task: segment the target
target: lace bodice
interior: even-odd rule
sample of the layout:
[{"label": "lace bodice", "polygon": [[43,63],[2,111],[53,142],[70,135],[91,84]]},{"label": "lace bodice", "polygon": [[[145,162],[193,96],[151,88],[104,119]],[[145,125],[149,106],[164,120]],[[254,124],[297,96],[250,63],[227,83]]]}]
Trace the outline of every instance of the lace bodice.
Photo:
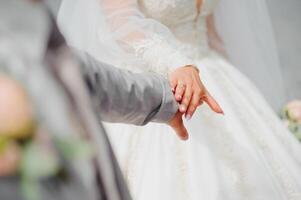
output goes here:
[{"label": "lace bodice", "polygon": [[[207,50],[206,18],[213,10],[218,0],[203,0],[200,13],[198,15],[196,4],[196,0],[160,0],[162,1],[154,0],[139,0],[140,9],[143,11],[146,16],[154,19],[160,22],[166,26],[171,30],[178,40],[182,42],[191,48],[192,46],[198,49],[194,52],[198,54]],[[189,52],[191,53],[191,49]]]},{"label": "lace bodice", "polygon": [[[162,1],[154,0],[138,0],[142,10],[144,11],[146,15],[157,20],[166,25],[178,25],[184,23],[192,23],[195,19],[197,15],[196,0],[160,0]],[[201,10],[200,17],[206,16],[212,12],[218,0],[202,0]]]}]

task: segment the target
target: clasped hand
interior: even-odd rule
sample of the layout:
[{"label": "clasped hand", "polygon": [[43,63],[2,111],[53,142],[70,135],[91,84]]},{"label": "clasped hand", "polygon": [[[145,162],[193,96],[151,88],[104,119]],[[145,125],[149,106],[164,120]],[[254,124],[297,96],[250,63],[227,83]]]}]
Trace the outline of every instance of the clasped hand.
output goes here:
[{"label": "clasped hand", "polygon": [[169,124],[174,130],[179,137],[183,140],[187,140],[189,135],[184,125],[183,120],[183,114],[187,120],[191,119],[194,113],[199,106],[203,104],[203,102],[207,103],[210,108],[215,112],[221,114],[225,114],[215,99],[211,95],[206,88],[200,79],[199,71],[196,67],[191,65],[186,65],[188,66],[181,67],[175,70],[169,74],[169,79],[170,85],[175,96],[175,98],[179,103],[179,110],[177,114],[170,120]]}]

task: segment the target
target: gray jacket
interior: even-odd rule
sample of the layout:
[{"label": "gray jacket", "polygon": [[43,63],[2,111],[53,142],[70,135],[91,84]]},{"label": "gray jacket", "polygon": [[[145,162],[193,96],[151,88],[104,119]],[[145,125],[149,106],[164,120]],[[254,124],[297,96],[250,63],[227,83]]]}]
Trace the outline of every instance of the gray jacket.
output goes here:
[{"label": "gray jacket", "polygon": [[135,74],[130,72],[121,70],[109,65],[97,61],[85,53],[80,53],[83,63],[83,70],[89,90],[94,99],[97,104],[98,110],[101,115],[101,120],[109,122],[119,122],[140,125],[144,125],[151,121],[165,123],[169,121],[175,114],[178,107],[173,94],[166,79],[159,75],[152,73]]}]

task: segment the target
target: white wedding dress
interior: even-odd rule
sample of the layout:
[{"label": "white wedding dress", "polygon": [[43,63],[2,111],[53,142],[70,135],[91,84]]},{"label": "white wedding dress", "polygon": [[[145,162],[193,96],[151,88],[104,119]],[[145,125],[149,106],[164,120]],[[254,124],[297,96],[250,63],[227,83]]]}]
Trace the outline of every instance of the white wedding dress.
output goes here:
[{"label": "white wedding dress", "polygon": [[[129,3],[121,4],[119,0],[106,0],[112,4],[105,8],[113,23],[118,23],[111,27],[118,45],[123,42],[127,45],[127,52],[142,60],[143,64],[131,69],[129,61],[120,64],[120,66],[136,71],[139,66],[141,71],[153,71],[164,74],[176,67],[193,63],[199,67],[201,79],[210,92],[217,100],[225,112],[225,116],[221,116],[214,113],[205,105],[198,110],[190,121],[185,122],[190,134],[190,139],[185,142],[179,140],[171,129],[165,125],[152,123],[144,127],[116,124],[107,124],[106,128],[134,200],[242,200],[246,199],[257,200],[301,200],[301,146],[295,138],[288,131],[257,90],[249,80],[224,59],[208,47],[207,42],[205,19],[212,11],[217,1],[212,0],[204,0],[200,14],[196,20],[197,13],[194,0],[130,0],[122,0]],[[97,58],[98,51],[90,46],[100,43],[95,40],[77,43],[78,39],[74,40],[70,39],[70,44],[88,51]],[[130,35],[130,29],[135,33],[145,31],[143,35],[135,34]],[[111,60],[113,65],[117,60]],[[144,16],[149,17],[146,21]],[[128,33],[127,37],[123,36]]]}]

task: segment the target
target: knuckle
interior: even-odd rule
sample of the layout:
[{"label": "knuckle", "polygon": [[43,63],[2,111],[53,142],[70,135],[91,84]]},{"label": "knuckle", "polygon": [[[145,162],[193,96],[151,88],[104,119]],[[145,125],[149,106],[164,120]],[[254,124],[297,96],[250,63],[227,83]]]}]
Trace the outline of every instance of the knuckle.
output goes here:
[{"label": "knuckle", "polygon": [[199,100],[200,99],[202,95],[201,96],[201,92],[195,92],[194,95],[196,100]]},{"label": "knuckle", "polygon": [[181,80],[179,80],[178,83],[179,86],[185,86],[185,82]]},{"label": "knuckle", "polygon": [[206,96],[207,95],[205,89],[200,89],[200,95],[202,96]]},{"label": "knuckle", "polygon": [[183,92],[183,90],[179,88],[177,88],[176,91],[177,94],[182,94]]},{"label": "knuckle", "polygon": [[193,88],[190,86],[186,88],[185,93],[186,94],[188,95],[186,96],[191,96],[193,92]]},{"label": "knuckle", "polygon": [[198,106],[198,102],[192,102],[191,105],[193,108],[194,109]]},{"label": "knuckle", "polygon": [[190,100],[190,96],[186,95],[187,96],[184,96],[183,100],[184,102],[188,102]]},{"label": "knuckle", "polygon": [[189,110],[191,113],[195,111],[194,110],[197,108],[194,106],[190,106]]},{"label": "knuckle", "polygon": [[198,88],[194,88],[196,89],[194,90],[196,94],[201,94],[202,90],[201,91],[200,87],[196,87]]},{"label": "knuckle", "polygon": [[176,93],[176,95],[180,95],[181,93],[177,88]]},{"label": "knuckle", "polygon": [[187,84],[187,86],[192,87],[193,81],[192,82],[191,77],[189,77],[186,82]]},{"label": "knuckle", "polygon": [[182,93],[184,91],[184,87],[179,87],[177,88],[179,93]]}]

